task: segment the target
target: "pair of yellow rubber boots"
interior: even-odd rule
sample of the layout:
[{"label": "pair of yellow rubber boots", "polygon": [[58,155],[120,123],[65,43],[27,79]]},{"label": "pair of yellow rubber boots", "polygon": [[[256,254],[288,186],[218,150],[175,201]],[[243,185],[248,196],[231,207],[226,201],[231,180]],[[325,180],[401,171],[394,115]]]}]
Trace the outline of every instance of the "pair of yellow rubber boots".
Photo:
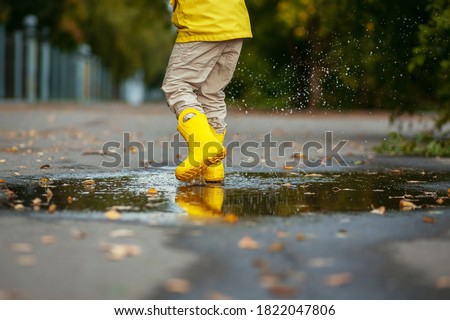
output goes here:
[{"label": "pair of yellow rubber boots", "polygon": [[[226,149],[223,144],[225,133],[219,134],[210,126],[205,115],[194,108],[186,108],[179,116],[177,129],[188,143],[188,156],[176,169],[175,173],[177,180],[188,182],[200,177],[209,183],[222,183],[224,179],[224,167],[222,161],[226,155]],[[193,115],[190,119],[184,120],[186,115]]]}]

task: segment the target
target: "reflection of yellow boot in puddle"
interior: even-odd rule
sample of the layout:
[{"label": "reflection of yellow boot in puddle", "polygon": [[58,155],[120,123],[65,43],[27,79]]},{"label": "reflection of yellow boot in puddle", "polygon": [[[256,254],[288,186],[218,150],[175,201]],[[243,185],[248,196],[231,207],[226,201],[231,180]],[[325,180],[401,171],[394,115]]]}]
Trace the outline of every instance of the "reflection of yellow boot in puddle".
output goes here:
[{"label": "reflection of yellow boot in puddle", "polygon": [[190,217],[216,217],[222,214],[221,210],[224,198],[224,191],[222,187],[216,187],[186,186],[178,186],[175,200],[178,205],[187,212]]}]

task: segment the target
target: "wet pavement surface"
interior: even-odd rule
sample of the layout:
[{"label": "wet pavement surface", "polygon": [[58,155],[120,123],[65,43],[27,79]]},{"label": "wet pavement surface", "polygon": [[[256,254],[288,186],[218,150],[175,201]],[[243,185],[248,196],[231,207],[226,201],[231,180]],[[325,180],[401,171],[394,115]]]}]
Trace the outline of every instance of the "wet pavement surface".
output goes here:
[{"label": "wet pavement surface", "polygon": [[[174,167],[140,169],[136,167],[105,169],[100,164],[104,156],[95,152],[103,140],[99,136],[116,126],[119,133],[135,127],[144,136],[168,137],[173,130],[157,124],[171,122],[170,115],[156,111],[150,121],[154,125],[147,128],[137,115],[146,112],[133,110],[125,117],[119,106],[111,111],[107,122],[101,119],[103,110],[86,112],[79,119],[74,110],[48,108],[38,112],[1,110],[0,169],[0,298],[15,299],[379,299],[450,299],[450,164],[448,159],[381,157],[370,153],[370,145],[387,135],[383,126],[360,128],[360,122],[371,123],[371,117],[346,119],[346,123],[334,122],[334,129],[351,142],[344,156],[350,167],[251,168],[228,167],[225,185],[181,184],[174,178]],[[243,140],[252,136],[251,130],[263,134],[270,125],[278,140],[323,136],[322,127],[333,131],[333,123],[315,119],[318,128],[286,130],[286,118],[260,115],[252,116],[258,120],[248,132],[245,124],[231,114],[230,123],[234,124],[229,136]],[[81,129],[67,129],[67,114]]]}]

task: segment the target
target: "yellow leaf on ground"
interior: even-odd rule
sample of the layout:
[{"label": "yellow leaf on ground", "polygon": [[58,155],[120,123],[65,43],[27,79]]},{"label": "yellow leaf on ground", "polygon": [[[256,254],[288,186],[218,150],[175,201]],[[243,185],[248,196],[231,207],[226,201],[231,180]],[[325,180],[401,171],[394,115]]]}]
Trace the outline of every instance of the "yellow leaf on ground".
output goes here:
[{"label": "yellow leaf on ground", "polygon": [[112,220],[116,220],[120,219],[122,215],[121,214],[118,210],[114,209],[112,209],[105,212],[105,215],[108,219]]},{"label": "yellow leaf on ground", "polygon": [[386,211],[386,210],[385,206],[380,206],[379,208],[375,208],[372,206],[373,211],[372,209],[371,213],[375,214],[384,215]]},{"label": "yellow leaf on ground", "polygon": [[191,289],[191,284],[188,280],[176,278],[172,279],[170,279],[166,281],[164,287],[167,291],[171,293],[184,294],[188,293]]}]

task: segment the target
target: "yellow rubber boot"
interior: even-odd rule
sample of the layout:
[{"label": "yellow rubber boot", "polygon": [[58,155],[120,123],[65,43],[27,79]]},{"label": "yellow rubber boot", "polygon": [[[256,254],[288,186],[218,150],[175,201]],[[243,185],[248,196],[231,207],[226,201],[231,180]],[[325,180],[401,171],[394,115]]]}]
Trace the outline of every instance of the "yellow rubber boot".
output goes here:
[{"label": "yellow rubber boot", "polygon": [[223,188],[192,186],[181,186],[177,188],[175,201],[190,217],[205,218],[219,218],[223,212],[221,211],[224,198],[224,193]]},{"label": "yellow rubber boot", "polygon": [[[194,108],[188,108],[179,115],[178,125],[177,129],[187,142],[188,144],[188,156],[176,169],[175,174],[177,179],[181,181],[190,181],[195,179],[201,175],[206,170],[207,166],[220,162],[226,155],[226,150],[225,148],[212,132],[208,123],[206,116]],[[193,114],[193,117],[184,122],[184,117],[188,114]]]},{"label": "yellow rubber boot", "polygon": [[[203,175],[205,182],[210,183],[223,183],[225,175],[224,170],[224,165],[222,161],[221,161],[216,164],[208,166]],[[216,133],[216,132],[212,127],[211,129],[213,133],[222,145],[223,145],[224,140],[226,132],[222,134]]]}]

